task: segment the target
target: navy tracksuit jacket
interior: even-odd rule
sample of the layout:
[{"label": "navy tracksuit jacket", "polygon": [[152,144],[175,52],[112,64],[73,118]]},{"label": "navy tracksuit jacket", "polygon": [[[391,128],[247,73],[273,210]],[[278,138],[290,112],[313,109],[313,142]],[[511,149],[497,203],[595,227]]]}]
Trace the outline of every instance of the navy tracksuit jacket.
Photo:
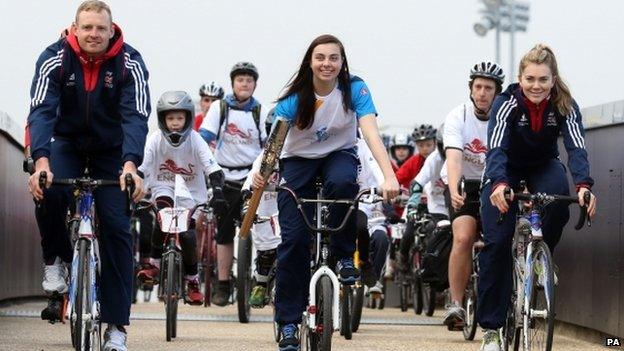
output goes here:
[{"label": "navy tracksuit jacket", "polygon": [[[519,84],[511,84],[506,91],[496,97],[491,110],[488,129],[488,151],[484,176],[484,184],[481,196],[481,209],[485,246],[480,255],[477,320],[482,327],[488,329],[496,329],[503,326],[512,291],[512,267],[511,244],[515,226],[517,206],[511,206],[501,225],[496,223],[500,212],[491,204],[489,197],[497,184],[507,184],[513,188],[518,186],[521,180],[526,180],[530,192],[544,192],[554,194],[569,194],[569,186],[567,180],[565,166],[560,162],[557,141],[558,136],[562,135],[569,158],[568,164],[575,186],[591,188],[593,181],[589,174],[589,165],[585,148],[582,120],[577,104],[573,101],[572,111],[564,116],[558,112],[551,100],[547,102],[541,118],[541,129],[531,125],[532,121],[530,111]],[[553,251],[569,218],[568,204],[553,203],[547,206],[542,217],[542,229],[545,241]]]}]

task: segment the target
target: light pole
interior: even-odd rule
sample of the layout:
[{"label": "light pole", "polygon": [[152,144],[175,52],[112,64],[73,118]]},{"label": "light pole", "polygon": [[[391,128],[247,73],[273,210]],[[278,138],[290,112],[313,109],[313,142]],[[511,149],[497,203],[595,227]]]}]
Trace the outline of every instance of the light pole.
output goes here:
[{"label": "light pole", "polygon": [[485,36],[489,30],[495,29],[495,57],[497,64],[500,64],[500,32],[510,32],[510,65],[507,76],[512,80],[514,76],[515,60],[515,31],[526,31],[529,18],[530,3],[513,0],[480,0],[486,7],[479,11],[482,15],[481,21],[474,24],[473,28],[478,36]]}]

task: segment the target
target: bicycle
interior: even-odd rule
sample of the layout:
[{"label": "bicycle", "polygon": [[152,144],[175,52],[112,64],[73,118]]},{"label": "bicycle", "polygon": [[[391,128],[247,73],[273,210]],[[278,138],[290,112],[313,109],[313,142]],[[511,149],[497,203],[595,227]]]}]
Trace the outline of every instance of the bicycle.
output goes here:
[{"label": "bicycle", "polygon": [[[80,178],[58,179],[53,179],[52,185],[72,186],[76,203],[74,216],[70,219],[69,224],[71,238],[74,244],[67,310],[69,310],[70,330],[72,345],[76,351],[91,350],[100,350],[102,342],[99,298],[98,294],[101,265],[98,238],[98,226],[93,192],[99,186],[119,186],[119,180],[92,179],[89,174],[89,169],[85,167],[84,176]],[[125,179],[127,196],[127,207],[130,212],[131,195],[134,191],[134,183],[131,175],[127,175]],[[39,178],[39,186],[44,189],[48,172],[42,171]]]},{"label": "bicycle", "polygon": [[[323,198],[323,186],[321,178],[315,181],[318,196],[314,199],[306,199],[300,198],[289,188],[285,186],[278,186],[277,189],[287,191],[294,199],[307,227],[314,235],[311,263],[312,274],[309,287],[308,306],[302,316],[300,343],[307,350],[318,350],[327,351],[331,350],[331,339],[334,330],[339,330],[346,339],[351,339],[352,335],[350,315],[352,294],[352,286],[340,284],[335,272],[329,267],[330,257],[330,234],[341,231],[356,208],[357,203],[361,197],[367,194],[375,194],[373,189],[367,189],[359,192],[354,200],[332,200]],[[349,209],[338,227],[329,227],[326,223],[329,216],[329,206],[334,204],[350,205]],[[316,208],[313,225],[307,217],[303,208],[303,204],[315,204]]]},{"label": "bicycle", "polygon": [[[216,236],[218,226],[216,216],[212,208],[208,207],[201,210],[201,212],[197,220],[198,248],[198,257],[200,262],[199,269],[200,282],[204,288],[204,307],[211,306],[211,297],[212,285],[217,276],[216,255],[217,257]],[[210,189],[208,199],[211,199]]]},{"label": "bicycle", "polygon": [[425,244],[426,239],[434,229],[435,225],[433,217],[427,212],[426,205],[422,204],[417,207],[416,216],[410,220],[415,233],[414,238],[414,242],[410,249],[408,262],[409,266],[411,289],[414,313],[420,315],[424,311],[427,316],[432,316],[435,309],[436,289],[429,283],[424,281],[422,275],[422,260],[427,248]]},{"label": "bicycle", "polygon": [[[578,197],[560,195],[517,193],[513,197],[526,204],[521,206],[512,243],[513,271],[513,287],[510,305],[505,326],[500,330],[503,349],[508,351],[512,344],[515,351],[519,350],[521,344],[524,351],[537,350],[551,351],[554,332],[555,302],[554,288],[555,284],[553,261],[550,250],[544,241],[541,229],[541,213],[545,206],[556,201],[561,201],[571,203],[578,203]],[[587,216],[587,207],[583,206],[580,211],[579,219],[574,228],[579,231],[587,221],[587,225],[591,227],[591,221]],[[584,199],[585,203],[589,204],[590,194],[586,193]],[[510,194],[509,187],[505,192],[507,198]],[[502,222],[502,215],[498,218],[498,223]]]},{"label": "bicycle", "polygon": [[164,301],[166,316],[166,341],[168,342],[177,337],[177,320],[178,300],[184,298],[183,279],[182,251],[179,238],[180,234],[187,231],[192,218],[196,210],[208,207],[206,203],[196,205],[191,209],[176,207],[166,207],[159,210],[153,203],[143,201],[137,206],[137,210],[150,209],[154,212],[158,219],[158,223],[164,235],[163,242],[163,251],[161,261],[162,262],[159,277],[158,293],[160,298]]}]

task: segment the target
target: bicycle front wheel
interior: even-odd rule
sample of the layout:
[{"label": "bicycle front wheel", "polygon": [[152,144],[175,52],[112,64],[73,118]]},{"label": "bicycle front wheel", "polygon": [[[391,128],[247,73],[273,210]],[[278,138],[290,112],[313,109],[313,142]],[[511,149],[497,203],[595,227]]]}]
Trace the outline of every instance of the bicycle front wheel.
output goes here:
[{"label": "bicycle front wheel", "polygon": [[248,323],[250,318],[251,310],[249,300],[251,292],[252,279],[251,264],[252,244],[250,235],[245,238],[239,237],[238,246],[237,269],[237,276],[236,283],[237,287],[236,295],[238,312],[238,316],[240,323]]},{"label": "bicycle front wheel", "polygon": [[550,351],[552,347],[554,328],[555,307],[554,284],[554,276],[552,256],[548,247],[543,241],[536,241],[532,257],[532,266],[529,272],[529,278],[527,281],[531,284],[528,296],[525,297],[523,334],[524,348],[528,351],[537,350]]},{"label": "bicycle front wheel", "polygon": [[344,336],[344,338],[348,340],[352,339],[351,312],[352,307],[353,303],[353,291],[352,287],[347,285],[343,285],[341,289],[340,304],[341,317],[340,321],[341,323],[340,334]]},{"label": "bicycle front wheel", "polygon": [[76,351],[86,350],[90,350],[90,332],[87,328],[87,318],[91,313],[90,286],[89,244],[89,240],[80,239],[77,244],[79,246],[78,253],[78,262],[74,302],[71,313],[71,323],[73,327],[71,328],[73,345]]},{"label": "bicycle front wheel", "polygon": [[469,280],[465,294],[464,301],[465,301],[464,305],[466,313],[466,321],[463,328],[463,333],[464,339],[470,341],[474,339],[476,332],[477,326],[476,319],[477,297],[477,277],[474,273]]},{"label": "bicycle front wheel", "polygon": [[317,307],[317,330],[319,330],[318,340],[318,350],[323,351],[331,351],[331,340],[333,332],[333,316],[332,312],[333,304],[333,286],[331,280],[328,276],[324,275],[319,280],[317,287],[316,303]]},{"label": "bicycle front wheel", "polygon": [[166,272],[164,276],[166,277],[165,286],[165,298],[166,320],[166,340],[169,342],[173,338],[175,338],[176,331],[175,331],[177,319],[177,310],[178,298],[176,288],[176,281],[180,278],[176,276],[177,272],[175,259],[175,255],[172,253],[168,253],[163,256],[167,258],[165,259],[166,265]]}]

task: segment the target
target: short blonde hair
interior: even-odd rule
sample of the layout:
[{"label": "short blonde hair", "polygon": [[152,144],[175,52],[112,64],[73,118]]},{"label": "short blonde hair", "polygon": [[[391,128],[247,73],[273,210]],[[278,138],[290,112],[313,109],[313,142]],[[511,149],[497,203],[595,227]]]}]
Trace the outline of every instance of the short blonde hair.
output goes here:
[{"label": "short blonde hair", "polygon": [[86,0],[79,6],[76,12],[76,16],[75,21],[77,24],[78,20],[78,16],[80,12],[87,11],[94,11],[99,14],[103,10],[107,12],[112,24],[112,15],[109,5],[104,2],[100,0]]}]

